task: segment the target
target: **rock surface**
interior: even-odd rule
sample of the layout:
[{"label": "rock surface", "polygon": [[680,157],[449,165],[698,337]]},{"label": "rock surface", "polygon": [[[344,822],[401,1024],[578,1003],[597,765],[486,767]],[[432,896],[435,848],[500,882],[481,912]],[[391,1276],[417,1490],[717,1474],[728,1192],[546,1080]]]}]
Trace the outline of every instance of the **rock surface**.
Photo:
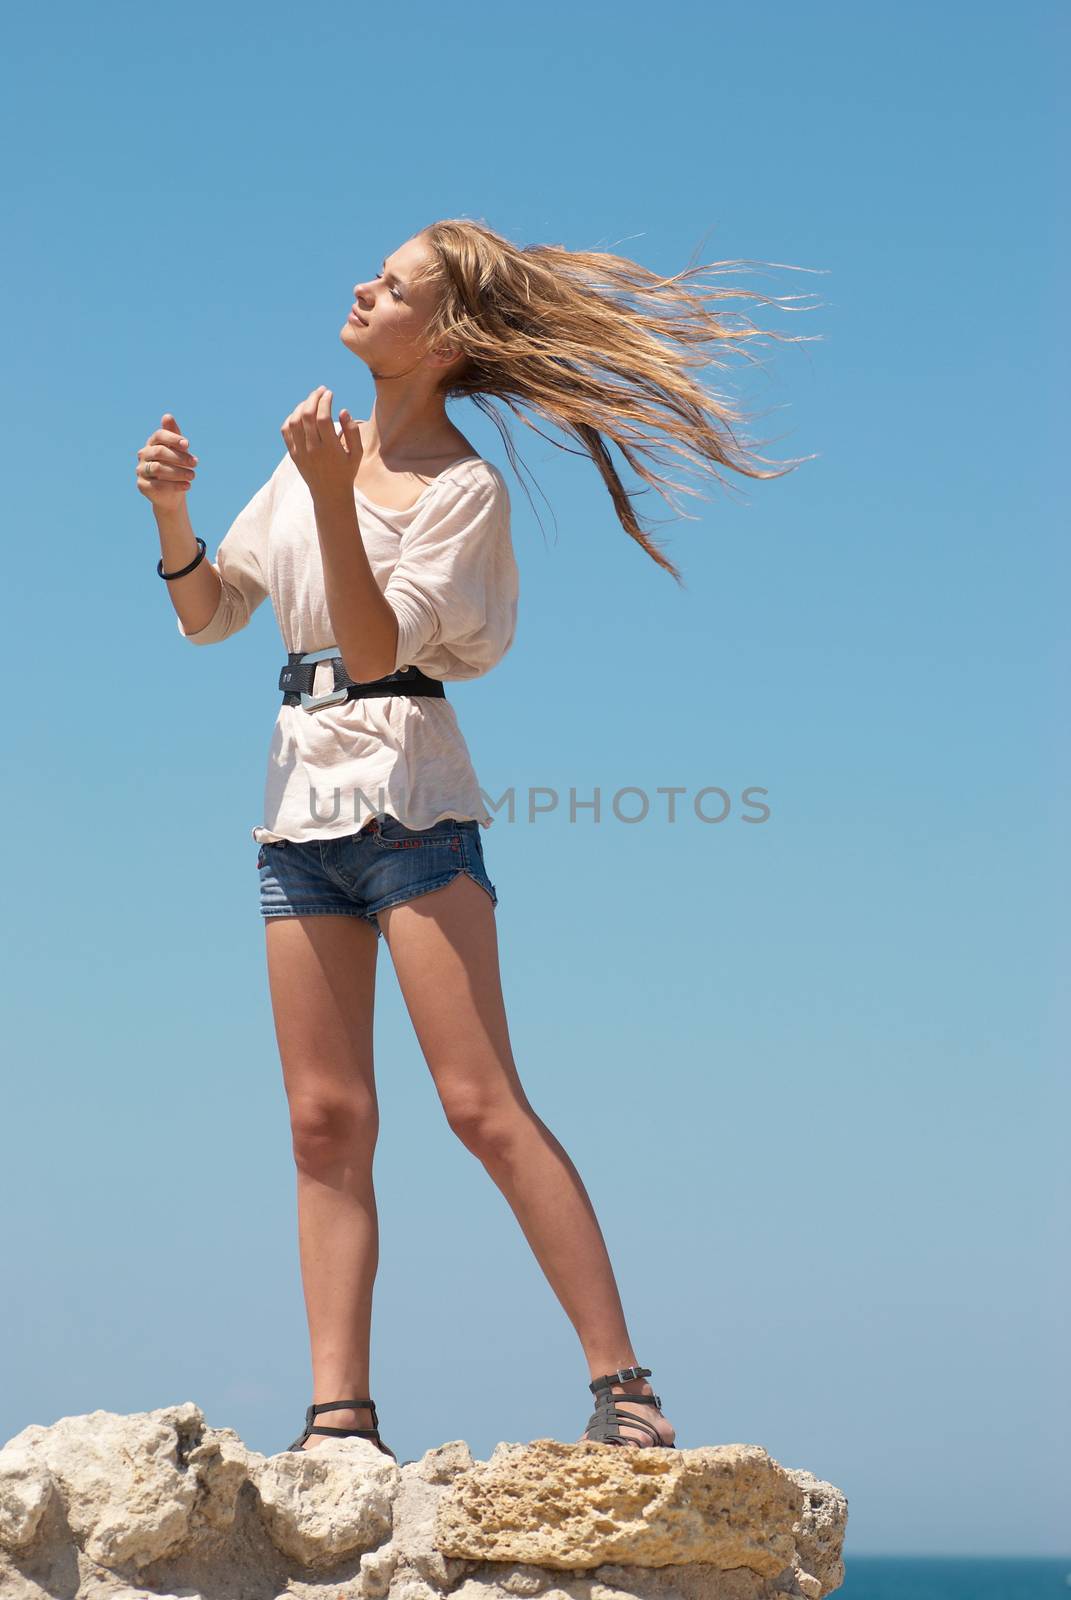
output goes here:
[{"label": "rock surface", "polygon": [[804,1471],[784,1468],[757,1445],[736,1444],[670,1451],[540,1439],[527,1444],[500,1443],[486,1462],[474,1460],[464,1440],[451,1441],[400,1467],[364,1439],[327,1439],[313,1450],[263,1456],[247,1449],[233,1430],[208,1428],[198,1405],[189,1402],[129,1416],[100,1411],[25,1428],[0,1451],[0,1600],[402,1600],[496,1600],[529,1596],[549,1600],[764,1600],[778,1595],[818,1600],[842,1585],[847,1500],[839,1490]]}]

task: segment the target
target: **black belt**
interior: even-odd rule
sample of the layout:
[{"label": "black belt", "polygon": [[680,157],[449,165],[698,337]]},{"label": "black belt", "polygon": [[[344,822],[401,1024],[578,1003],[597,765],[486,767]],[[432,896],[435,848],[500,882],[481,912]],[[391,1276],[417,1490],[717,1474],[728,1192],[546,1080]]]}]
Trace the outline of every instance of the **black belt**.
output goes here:
[{"label": "black belt", "polygon": [[[288,653],[288,664],[281,670],[278,686],[283,692],[283,705],[300,705],[307,710],[360,698],[402,694],[446,699],[443,681],[429,677],[416,667],[408,666],[377,680],[361,683],[348,677],[340,654],[326,655],[325,651],[338,649],[333,644],[318,651]],[[317,666],[324,660],[329,660],[333,669],[334,689],[316,696],[312,691]]]}]

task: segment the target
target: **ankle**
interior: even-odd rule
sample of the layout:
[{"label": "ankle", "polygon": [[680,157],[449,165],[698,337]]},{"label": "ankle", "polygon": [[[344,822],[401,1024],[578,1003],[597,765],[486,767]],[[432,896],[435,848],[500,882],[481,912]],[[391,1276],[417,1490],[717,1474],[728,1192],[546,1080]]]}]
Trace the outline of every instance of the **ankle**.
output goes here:
[{"label": "ankle", "polygon": [[637,1368],[642,1368],[645,1364],[635,1360],[605,1360],[597,1365],[589,1355],[588,1357],[590,1380],[619,1372]]},{"label": "ankle", "polygon": [[617,1394],[636,1394],[651,1395],[655,1392],[648,1380],[640,1379],[612,1385],[611,1392]]}]

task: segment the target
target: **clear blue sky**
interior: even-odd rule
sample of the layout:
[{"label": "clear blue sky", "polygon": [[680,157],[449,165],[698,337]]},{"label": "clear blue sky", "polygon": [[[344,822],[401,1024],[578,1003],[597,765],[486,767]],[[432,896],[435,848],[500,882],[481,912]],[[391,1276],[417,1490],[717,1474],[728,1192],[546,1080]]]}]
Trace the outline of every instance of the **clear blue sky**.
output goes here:
[{"label": "clear blue sky", "polygon": [[[744,1440],[839,1484],[850,1497],[848,1552],[1058,1553],[1066,1548],[1067,1092],[1058,1068],[1065,1039],[1067,761],[1056,684],[1066,669],[1066,217],[1057,202],[1069,17],[1060,5],[752,8],[709,4],[450,6],[21,8],[6,22],[3,428],[8,471],[5,1032],[10,1045],[2,1153],[8,1311],[0,1322],[0,1438],[73,1412],[142,1410],[190,1398],[264,1453],[289,1443],[311,1398],[286,1105],[269,1007],[251,825],[258,820],[281,645],[269,606],[226,645],[195,651],[175,630],[150,507],[134,488],[135,451],[170,408],[202,460],[190,514],[211,548],[281,456],[280,422],[318,382],[366,416],[372,385],[337,337],[355,283],[427,220],[469,214],[521,242],[622,250],[659,272],[738,257],[823,270],[734,278],[741,287],[820,294],[821,310],[767,322],[823,341],[766,347],[764,368],[731,378],[771,456],[819,455],[789,477],[682,502],[696,522],[645,496],[687,591],[630,544],[591,465],[513,424],[542,528],[492,426],[468,404],[454,418],[510,481],[523,592],[517,643],[496,672],[451,692],[487,794],[555,788],[558,814],[496,821],[486,836],[514,1052],[530,1097],[579,1165],[610,1245],[635,1343],[685,1447]],[[377,1011],[382,1257],[376,1292],[372,1384],[385,1435],[403,1460],[459,1436],[484,1458],[500,1439],[579,1436],[592,1404],[580,1347],[499,1192],[446,1126],[382,947]],[[690,802],[707,785],[734,796],[726,822],[703,824]],[[646,821],[618,821],[609,800],[627,786],[651,797]],[[569,789],[603,794],[604,821],[568,820]],[[770,820],[749,825],[740,795],[765,788]],[[657,789],[684,785],[685,811],[669,825]]]}]

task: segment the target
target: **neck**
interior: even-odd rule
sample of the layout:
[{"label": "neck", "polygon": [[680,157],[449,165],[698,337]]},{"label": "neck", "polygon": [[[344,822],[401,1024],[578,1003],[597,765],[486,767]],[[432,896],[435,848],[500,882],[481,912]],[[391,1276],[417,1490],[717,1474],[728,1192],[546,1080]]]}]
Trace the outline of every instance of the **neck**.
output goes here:
[{"label": "neck", "polygon": [[403,380],[376,377],[376,396],[364,433],[364,455],[366,459],[429,455],[451,429],[442,395],[406,386]]}]

